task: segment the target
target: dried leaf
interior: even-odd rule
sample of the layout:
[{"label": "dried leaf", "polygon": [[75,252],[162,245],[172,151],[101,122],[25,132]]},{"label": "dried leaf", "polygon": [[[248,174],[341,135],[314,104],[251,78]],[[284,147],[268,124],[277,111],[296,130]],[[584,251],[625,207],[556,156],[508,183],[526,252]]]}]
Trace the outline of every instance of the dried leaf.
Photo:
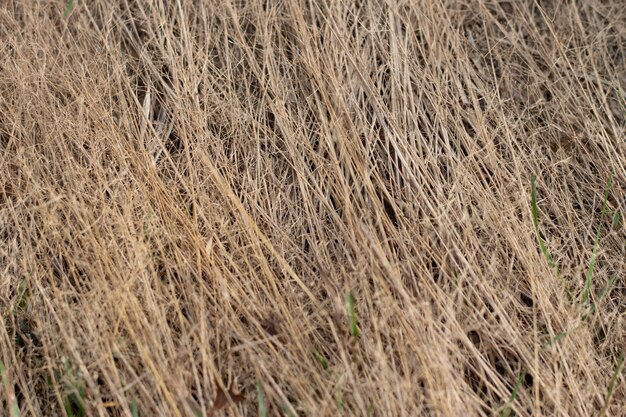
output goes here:
[{"label": "dried leaf", "polygon": [[221,387],[216,380],[215,384],[217,393],[215,398],[213,402],[213,406],[208,410],[208,415],[211,415],[233,404],[236,404],[244,401],[245,397],[242,393],[237,392],[231,387],[224,391]]}]

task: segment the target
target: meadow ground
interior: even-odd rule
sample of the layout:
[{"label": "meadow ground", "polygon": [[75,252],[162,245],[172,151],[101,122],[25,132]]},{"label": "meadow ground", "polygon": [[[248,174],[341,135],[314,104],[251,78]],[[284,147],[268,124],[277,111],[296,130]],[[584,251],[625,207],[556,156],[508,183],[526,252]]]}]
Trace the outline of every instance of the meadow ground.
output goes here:
[{"label": "meadow ground", "polygon": [[626,9],[622,0],[512,1],[480,0],[281,0],[2,1],[0,11],[0,416],[499,416],[626,416],[626,282],[625,265],[626,169]]}]

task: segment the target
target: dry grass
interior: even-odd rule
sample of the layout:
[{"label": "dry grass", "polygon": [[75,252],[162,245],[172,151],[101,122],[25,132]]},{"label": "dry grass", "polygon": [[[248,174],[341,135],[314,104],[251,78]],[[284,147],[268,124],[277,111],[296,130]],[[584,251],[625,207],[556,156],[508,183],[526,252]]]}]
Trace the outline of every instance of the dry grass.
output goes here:
[{"label": "dry grass", "polygon": [[[620,354],[626,350],[625,228],[621,217],[626,216],[626,11],[621,0],[537,1],[403,1],[231,0],[79,1],[66,8],[65,0],[29,1],[5,0],[0,11],[0,338],[2,373],[0,414],[15,416],[219,416],[626,416],[626,383]],[[536,178],[536,217],[531,209],[531,177]]]}]

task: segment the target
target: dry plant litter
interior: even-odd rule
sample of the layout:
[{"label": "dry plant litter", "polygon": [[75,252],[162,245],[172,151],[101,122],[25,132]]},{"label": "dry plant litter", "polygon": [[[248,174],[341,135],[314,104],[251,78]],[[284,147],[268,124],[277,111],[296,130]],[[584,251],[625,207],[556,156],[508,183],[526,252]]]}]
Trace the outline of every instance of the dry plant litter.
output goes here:
[{"label": "dry plant litter", "polygon": [[503,416],[626,416],[624,353],[626,349],[625,201],[626,179],[626,8],[620,0],[517,1],[483,0],[200,0],[30,1],[4,0],[0,9],[0,416]]}]

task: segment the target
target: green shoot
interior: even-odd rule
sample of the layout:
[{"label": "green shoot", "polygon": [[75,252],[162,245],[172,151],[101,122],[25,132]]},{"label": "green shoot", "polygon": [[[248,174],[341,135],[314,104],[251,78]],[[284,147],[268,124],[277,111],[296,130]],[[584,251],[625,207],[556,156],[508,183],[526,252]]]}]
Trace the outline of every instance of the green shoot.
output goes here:
[{"label": "green shoot", "polygon": [[352,293],[348,293],[346,297],[346,305],[348,314],[349,322],[350,333],[352,337],[357,338],[359,337],[359,332],[356,318],[355,307],[355,301]]},{"label": "green shoot", "polygon": [[596,260],[597,252],[599,245],[600,236],[602,229],[602,222],[606,213],[607,209],[607,203],[610,190],[612,186],[612,180],[609,176],[604,192],[604,196],[599,222],[596,230],[596,234],[592,254],[587,270],[582,302],[586,304],[589,298],[591,284]]},{"label": "green shoot", "polygon": [[28,290],[27,284],[25,279],[22,279],[19,284],[18,286],[17,293],[17,301],[16,305],[19,311],[20,310],[24,310],[27,304],[29,295]]},{"label": "green shoot", "polygon": [[551,347],[567,336],[570,332],[568,331],[563,331],[565,332],[560,332],[555,335],[550,341],[545,344],[544,348],[548,348]]},{"label": "green shoot", "polygon": [[256,386],[257,393],[258,411],[258,416],[261,417],[267,417],[268,413],[268,409],[267,406],[265,393],[263,388],[261,382],[257,381]]},{"label": "green shoot", "polygon": [[512,391],[506,406],[499,414],[500,417],[510,417],[514,411],[511,407],[512,403],[514,402],[517,397],[521,387],[522,382],[526,374],[526,370],[522,370],[518,375]]},{"label": "green shoot", "polygon": [[[538,215],[537,193],[536,188],[536,178],[533,174],[531,178],[531,206],[532,218],[535,231],[540,249],[548,264],[552,268],[556,274],[560,277],[559,271],[547,246],[543,239],[539,230]],[[563,280],[566,295],[570,301],[573,299],[569,286],[565,280]]]},{"label": "green shoot", "polygon": [[68,359],[66,358],[64,362],[65,373],[62,379],[64,392],[63,406],[68,417],[83,417],[87,414],[84,405],[85,390],[79,380],[79,377],[75,375]]},{"label": "green shoot", "polygon": [[609,404],[618,381],[618,378],[622,371],[625,359],[624,352],[622,351],[618,359],[616,368],[614,373],[609,384],[607,391],[607,395],[606,399],[605,404],[600,414],[601,416],[605,415]]},{"label": "green shoot", "polygon": [[617,278],[616,276],[612,276],[604,287],[597,296],[597,302],[593,304],[590,308],[592,313],[596,310],[596,304],[600,302],[612,289]]},{"label": "green shoot", "polygon": [[296,417],[296,415],[292,410],[291,406],[287,403],[283,403],[281,407],[283,414],[284,414],[288,417]]},{"label": "green shoot", "polygon": [[73,7],[74,1],[75,0],[69,0],[66,5],[66,8],[63,15],[64,18],[68,18],[67,17],[71,11]]},{"label": "green shoot", "polygon": [[613,375],[608,388],[607,393],[607,398],[610,398],[613,393],[614,390],[617,382],[618,377],[624,364],[625,357],[624,352],[621,352],[617,363],[616,369]]},{"label": "green shoot", "polygon": [[536,177],[532,175],[531,180],[531,207],[533,222],[539,245],[542,253],[547,260],[548,264],[551,268],[556,268],[555,264],[551,255],[539,231],[538,216],[537,196],[536,187]]},{"label": "green shoot", "polygon": [[66,412],[69,417],[82,417],[86,415],[83,403],[82,397],[85,393],[76,391],[66,394],[64,401],[64,407]]},{"label": "green shoot", "polygon": [[343,392],[341,388],[342,387],[339,387],[336,392],[336,399],[335,397],[337,408],[338,410],[340,415],[343,415],[344,405]]},{"label": "green shoot", "polygon": [[324,370],[327,370],[329,366],[328,367],[328,363],[324,355],[318,351],[316,351],[314,352],[317,360]]},{"label": "green shoot", "polygon": [[136,398],[133,398],[130,405],[130,412],[132,417],[138,417],[138,406]]},{"label": "green shoot", "polygon": [[599,301],[603,299],[611,290],[612,289],[617,278],[616,276],[611,276],[608,282],[598,296]]},{"label": "green shoot", "polygon": [[613,219],[612,224],[613,229],[617,229],[619,226],[622,220],[622,217],[620,212],[619,211],[615,211],[613,215]]}]

